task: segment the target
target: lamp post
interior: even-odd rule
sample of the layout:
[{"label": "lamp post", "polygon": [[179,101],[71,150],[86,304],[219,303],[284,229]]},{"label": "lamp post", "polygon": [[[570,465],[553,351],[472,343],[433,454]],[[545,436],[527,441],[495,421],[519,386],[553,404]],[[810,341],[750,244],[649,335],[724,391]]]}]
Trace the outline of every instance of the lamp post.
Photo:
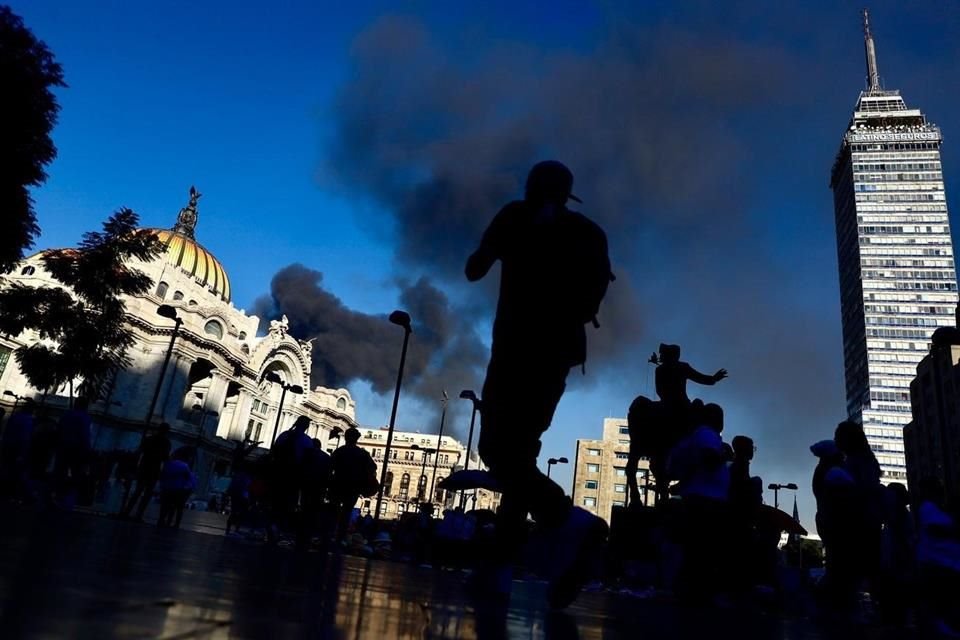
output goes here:
[{"label": "lamp post", "polygon": [[199,444],[202,438],[205,421],[207,416],[219,416],[218,412],[210,410],[207,410],[199,404],[192,405],[192,410],[201,412],[201,417],[198,429],[197,443]]},{"label": "lamp post", "polygon": [[570,461],[565,457],[561,457],[559,458],[549,458],[547,462],[547,478],[549,479],[551,475],[552,466],[556,464],[566,464]]},{"label": "lamp post", "polygon": [[378,491],[374,521],[379,522],[387,470],[389,465],[392,441],[395,427],[395,423],[409,339],[412,330],[410,317],[408,313],[396,309],[389,317],[390,322],[404,329],[404,337],[397,377],[396,385],[388,431],[388,435],[385,450],[384,464],[381,470],[380,487]]},{"label": "lamp post", "polygon": [[798,489],[798,485],[794,483],[781,484],[775,483],[771,483],[767,488],[774,491],[775,499],[775,503],[774,507],[779,509],[778,496],[780,490],[792,490],[796,491]]},{"label": "lamp post", "polygon": [[441,402],[442,406],[441,420],[436,450],[437,452],[435,456],[430,488],[430,500],[433,501],[435,488],[435,482],[439,459],[439,452],[441,448],[444,429],[446,409],[447,408],[448,396],[447,392],[443,389]]},{"label": "lamp post", "polygon": [[174,320],[175,324],[160,372],[156,387],[154,391],[146,417],[145,426],[149,426],[151,422],[158,398],[164,381],[165,375],[179,330],[184,321],[177,314],[175,309],[169,305],[160,305],[157,310],[157,314],[163,317]]},{"label": "lamp post", "polygon": [[[474,429],[476,416],[480,406],[480,401],[473,390],[462,390],[459,395],[460,398],[470,400],[472,404],[472,408],[470,424],[468,436],[468,441],[466,453],[466,461],[464,466],[464,470],[468,470],[472,451],[472,440]],[[465,508],[466,492],[461,492],[460,506],[461,510]]]},{"label": "lamp post", "polygon": [[304,393],[304,389],[299,385],[285,383],[281,377],[274,371],[268,371],[264,376],[265,379],[281,386],[282,390],[280,401],[277,410],[277,414],[274,428],[271,439],[271,450],[275,443],[278,431],[286,394],[288,391],[299,395]]},{"label": "lamp post", "polygon": [[[197,439],[193,454],[193,464],[199,477],[200,473],[199,467],[200,461],[199,451],[201,446],[205,421],[207,416],[215,416],[219,415],[217,411],[207,410],[200,404],[194,404],[191,409],[196,412],[199,411],[201,415],[200,421],[197,433]],[[209,485],[209,470],[203,478],[204,485],[203,492],[206,492]],[[212,466],[213,460],[208,466]]]},{"label": "lamp post", "polygon": [[418,450],[423,452],[422,461],[421,473],[417,481],[417,494],[418,502],[424,501],[420,495],[421,480],[423,485],[424,491],[426,490],[425,473],[425,469],[427,462],[428,456],[432,454],[435,456],[439,449],[422,448],[416,444],[411,445],[411,450]]},{"label": "lamp post", "polygon": [[[440,501],[446,509],[453,508],[455,500],[454,492],[447,490],[444,495],[444,499]],[[447,477],[448,478],[454,473],[460,470],[460,462],[463,455],[463,451],[457,451],[455,460],[448,472]],[[461,492],[461,498],[463,495]],[[461,509],[462,511],[462,504]]]}]

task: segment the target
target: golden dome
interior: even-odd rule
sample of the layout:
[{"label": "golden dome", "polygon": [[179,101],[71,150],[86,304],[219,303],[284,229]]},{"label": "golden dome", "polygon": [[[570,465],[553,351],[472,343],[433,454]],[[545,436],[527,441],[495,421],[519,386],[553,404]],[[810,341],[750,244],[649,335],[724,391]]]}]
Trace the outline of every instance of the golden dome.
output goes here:
[{"label": "golden dome", "polygon": [[226,302],[231,301],[231,290],[229,280],[221,263],[208,251],[194,239],[195,228],[198,220],[197,203],[202,194],[191,185],[189,204],[179,212],[177,222],[172,229],[148,229],[147,231],[155,234],[165,247],[165,256],[168,264],[179,268],[194,278],[198,284],[207,288]]},{"label": "golden dome", "polygon": [[163,229],[150,229],[165,246],[165,257],[168,264],[179,268],[193,277],[199,285],[206,287],[226,302],[231,302],[231,292],[230,283],[225,270],[222,265],[216,257],[193,239],[171,230]]}]

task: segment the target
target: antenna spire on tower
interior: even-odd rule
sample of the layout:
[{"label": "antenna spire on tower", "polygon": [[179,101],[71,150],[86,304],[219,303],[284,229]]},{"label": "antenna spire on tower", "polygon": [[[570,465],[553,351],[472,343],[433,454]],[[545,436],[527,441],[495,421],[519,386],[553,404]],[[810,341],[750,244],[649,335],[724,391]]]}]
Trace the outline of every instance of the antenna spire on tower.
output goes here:
[{"label": "antenna spire on tower", "polygon": [[880,90],[880,84],[875,46],[872,34],[870,28],[869,15],[868,11],[865,7],[862,11],[865,43],[865,49],[868,77],[868,90],[872,92]]}]

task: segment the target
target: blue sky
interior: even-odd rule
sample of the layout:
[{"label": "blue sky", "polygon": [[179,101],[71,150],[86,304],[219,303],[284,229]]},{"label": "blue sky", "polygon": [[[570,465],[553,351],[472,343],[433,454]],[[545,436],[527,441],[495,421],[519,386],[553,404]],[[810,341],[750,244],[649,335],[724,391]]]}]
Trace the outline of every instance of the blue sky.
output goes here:
[{"label": "blue sky", "polygon": [[[343,122],[343,100],[359,77],[377,77],[361,43],[391,33],[397,14],[427,35],[426,66],[445,65],[469,77],[483,68],[502,78],[505,94],[517,89],[509,60],[518,60],[580,96],[594,89],[590,71],[596,63],[606,100],[616,101],[618,60],[629,60],[645,98],[675,100],[678,106],[648,122],[650,129],[676,129],[671,180],[681,179],[676,202],[603,179],[604,172],[577,155],[578,140],[535,140],[544,153],[558,148],[577,173],[585,211],[610,225],[615,265],[644,314],[629,342],[637,347],[588,368],[589,382],[577,381],[562,403],[544,445],[544,456],[572,456],[576,437],[598,437],[603,416],[624,414],[632,396],[649,390],[643,355],[662,341],[680,342],[692,363],[705,370],[728,367],[731,379],[699,395],[725,404],[731,433],[749,433],[759,441],[757,469],[769,481],[796,481],[806,489],[813,461],[804,446],[830,434],[843,409],[839,315],[829,171],[839,140],[864,78],[858,3],[801,3],[791,7],[763,3],[651,2],[633,11],[610,3],[550,3],[496,2],[438,8],[437,3],[349,3],[349,9],[328,9],[317,3],[68,3],[35,0],[12,5],[63,64],[69,88],[58,92],[63,111],[53,136],[60,152],[46,184],[34,193],[43,233],[37,247],[70,245],[119,206],[130,206],[148,226],[171,226],[193,183],[203,192],[197,238],[222,260],[232,280],[235,305],[250,309],[278,270],[294,261],[324,272],[324,285],[352,308],[369,313],[387,313],[397,305],[396,279],[431,272],[432,263],[403,256],[395,235],[405,222],[369,181],[330,170],[331,154]],[[944,129],[948,203],[954,204],[960,161],[952,141],[960,132],[957,104],[957,5],[916,6],[884,1],[871,7],[882,77]],[[379,426],[388,420],[389,403],[359,382],[351,384],[362,423]],[[692,87],[637,61],[633,48],[683,75],[703,74]],[[453,299],[467,303],[484,299],[441,274],[438,281]],[[401,406],[401,425],[426,429],[426,409],[413,405]],[[401,51],[391,72],[417,79],[431,72],[404,66],[408,58]],[[632,155],[665,151],[642,143],[627,148]],[[618,204],[624,213],[595,212],[590,205]],[[813,507],[804,490],[800,509],[809,523]],[[585,101],[577,115],[604,108]],[[669,111],[690,109],[675,123]],[[373,115],[393,118],[388,105]],[[442,141],[459,141],[454,129]]]}]

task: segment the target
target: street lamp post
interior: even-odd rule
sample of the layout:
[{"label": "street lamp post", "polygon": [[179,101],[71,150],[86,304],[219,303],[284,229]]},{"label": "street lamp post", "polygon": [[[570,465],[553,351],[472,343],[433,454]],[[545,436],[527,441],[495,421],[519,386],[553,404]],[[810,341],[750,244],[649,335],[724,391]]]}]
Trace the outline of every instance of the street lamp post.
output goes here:
[{"label": "street lamp post", "polygon": [[435,482],[439,459],[439,452],[441,448],[444,429],[445,419],[448,397],[447,391],[443,390],[442,393],[442,409],[441,420],[436,450],[438,450],[434,457],[434,463],[430,488],[430,500],[433,501],[435,488]]},{"label": "street lamp post", "polygon": [[289,391],[298,395],[304,393],[304,389],[299,385],[285,383],[281,377],[274,371],[268,371],[264,376],[265,379],[273,383],[280,385],[282,390],[280,401],[277,410],[277,414],[271,440],[271,450],[275,443],[277,436],[286,393]]},{"label": "street lamp post", "polygon": [[436,455],[439,449],[422,448],[416,444],[411,445],[411,450],[416,450],[423,451],[421,473],[417,480],[417,494],[418,502],[422,502],[425,496],[421,497],[420,493],[421,481],[425,492],[426,488],[425,475],[425,470],[428,458],[431,454]]},{"label": "street lamp post", "polygon": [[565,457],[561,457],[559,458],[549,458],[547,462],[547,478],[549,479],[551,475],[552,466],[556,464],[566,464],[570,461]]},{"label": "street lamp post", "polygon": [[212,417],[219,415],[217,411],[207,410],[199,404],[194,404],[191,410],[201,412],[201,417],[198,429],[197,442],[199,446],[202,439],[204,426],[205,426],[205,421],[208,416]]},{"label": "street lamp post", "polygon": [[767,488],[774,491],[775,499],[775,503],[774,507],[778,509],[779,508],[778,495],[780,490],[792,490],[796,491],[798,489],[798,485],[794,483],[781,484],[775,483],[771,483]]},{"label": "street lamp post", "polygon": [[157,314],[163,317],[174,320],[175,324],[160,372],[159,376],[146,417],[145,426],[149,427],[165,377],[165,373],[167,369],[178,333],[183,321],[177,314],[175,309],[169,305],[160,305],[157,310]]},{"label": "street lamp post", "polygon": [[374,521],[379,522],[387,470],[389,465],[392,441],[395,427],[395,423],[409,339],[412,330],[410,315],[403,311],[397,310],[390,314],[389,321],[394,324],[404,328],[404,337],[391,414],[385,451],[384,463],[381,470],[380,487],[378,491]]},{"label": "street lamp post", "polygon": [[[480,401],[473,390],[461,390],[459,398],[470,400],[472,404],[472,408],[470,424],[468,436],[468,441],[466,453],[466,461],[464,466],[464,470],[469,470],[469,466],[472,450],[472,439],[474,431],[475,419],[480,406]],[[460,501],[460,508],[463,509],[465,507],[466,493],[462,491]]]}]

